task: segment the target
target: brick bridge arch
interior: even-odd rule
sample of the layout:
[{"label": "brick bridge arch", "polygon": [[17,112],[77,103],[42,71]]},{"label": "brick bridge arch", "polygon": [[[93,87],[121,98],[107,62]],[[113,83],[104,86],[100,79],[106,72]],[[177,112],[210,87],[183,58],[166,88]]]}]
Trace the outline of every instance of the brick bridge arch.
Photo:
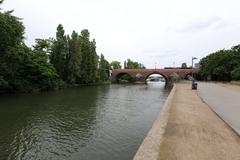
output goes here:
[{"label": "brick bridge arch", "polygon": [[[187,76],[192,74],[192,71],[192,69],[114,69],[112,72],[112,82],[117,82],[120,75],[127,74],[131,76],[131,77],[135,79],[138,74],[141,74],[142,76],[141,82],[145,82],[148,77],[153,74],[158,74],[162,75],[165,79],[167,83],[172,75],[176,75],[180,77],[181,78],[186,78]],[[195,69],[193,72],[196,73],[198,72]]]}]

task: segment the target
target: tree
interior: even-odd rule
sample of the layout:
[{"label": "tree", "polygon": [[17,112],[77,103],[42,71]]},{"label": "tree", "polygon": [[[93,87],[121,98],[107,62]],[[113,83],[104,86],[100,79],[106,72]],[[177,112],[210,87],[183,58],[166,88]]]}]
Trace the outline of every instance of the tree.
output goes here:
[{"label": "tree", "polygon": [[131,60],[132,59],[127,59],[127,62],[124,62],[125,67],[123,68],[130,69],[143,69],[146,67],[142,64]]},{"label": "tree", "polygon": [[81,33],[80,40],[81,44],[80,46],[82,55],[82,59],[80,67],[81,68],[80,77],[80,83],[89,83],[90,81],[89,75],[88,72],[90,71],[89,67],[90,63],[89,56],[90,49],[89,44],[89,34],[88,30],[83,30]]},{"label": "tree", "polygon": [[212,80],[229,81],[231,80],[233,75],[235,75],[231,72],[240,65],[240,53],[239,46],[236,46],[229,50],[220,50],[209,55],[201,59],[200,62],[201,67],[199,75],[200,74],[203,78],[210,77],[211,77]]},{"label": "tree", "polygon": [[121,67],[121,62],[117,61],[112,61],[110,65],[111,65],[113,69],[121,69],[122,65]]},{"label": "tree", "polygon": [[127,63],[128,62],[124,61],[124,69],[127,69]]},{"label": "tree", "polygon": [[47,90],[58,89],[63,82],[59,79],[59,75],[57,74],[56,70],[53,65],[49,62],[49,58],[46,51],[48,50],[49,46],[46,40],[38,40],[40,39],[36,40],[36,44],[32,53],[31,60],[27,65],[26,63],[25,69],[28,73],[25,73],[25,79],[30,82],[31,90]]},{"label": "tree", "polygon": [[53,40],[49,39],[41,39],[37,38],[39,39],[35,39],[35,43],[37,43],[32,47],[36,50],[43,50],[43,51],[47,53],[45,54],[50,54],[51,50],[51,45],[52,47]]},{"label": "tree", "polygon": [[240,67],[236,68],[231,72],[232,79],[235,80],[240,80]]},{"label": "tree", "polygon": [[94,38],[93,41],[90,42],[90,73],[89,71],[90,75],[91,83],[92,83],[96,82],[97,68],[98,59],[96,51],[96,42]]},{"label": "tree", "polygon": [[30,49],[24,44],[20,44],[22,45],[18,45],[13,48],[9,49],[8,52],[4,58],[0,60],[4,60],[2,64],[1,62],[0,73],[2,78],[6,85],[0,87],[1,90],[9,92],[20,91],[26,91],[31,86],[26,79],[25,76],[28,71],[25,68],[26,65],[31,62],[31,49]]},{"label": "tree", "polygon": [[[0,51],[1,57],[3,54],[7,54],[6,52],[10,49],[15,47],[23,42],[24,34],[25,26],[24,28],[22,21],[21,23],[20,18],[13,16],[12,13],[14,11],[8,11],[6,12],[0,12]],[[0,1],[1,2],[0,4],[4,1]]]},{"label": "tree", "polygon": [[187,68],[187,64],[186,63],[182,63],[181,67],[182,69],[186,69]]},{"label": "tree", "polygon": [[[77,83],[82,83],[87,84],[96,82],[97,78],[97,72],[100,76],[102,82],[108,80],[108,74],[109,64],[105,59],[103,55],[101,55],[99,70],[97,69],[98,59],[96,51],[96,43],[94,39],[90,42],[90,35],[88,30],[82,30],[81,35],[74,31],[72,33],[71,38],[69,35],[65,35],[64,29],[62,25],[58,25],[55,39],[36,39],[36,44],[31,48],[27,47],[24,42],[24,26],[20,18],[13,16],[12,11],[2,12],[0,7],[0,83],[0,92],[19,92],[17,91],[26,92],[48,90],[57,89],[65,86],[67,83],[71,85]],[[2,4],[3,0],[0,0],[0,5]]]},{"label": "tree", "polygon": [[80,41],[78,33],[77,33],[74,31],[73,31],[71,36],[71,40],[70,38],[68,38],[69,44],[69,52],[67,58],[67,79],[68,83],[73,84],[77,82],[77,81],[80,77],[80,72],[81,58],[81,54]]},{"label": "tree", "polygon": [[100,79],[103,83],[104,82],[109,80],[109,71],[110,67],[109,62],[105,59],[103,54],[101,54],[99,66],[99,73]]},{"label": "tree", "polygon": [[[28,59],[28,52],[30,51],[26,46],[23,41],[24,36],[24,30],[25,28],[23,24],[19,18],[12,15],[12,11],[0,12],[0,13],[0,90],[10,90],[10,91],[14,90],[17,85],[19,78],[19,71],[21,67]],[[0,1],[0,6],[3,2],[4,1]]]},{"label": "tree", "polygon": [[57,71],[57,72],[62,79],[65,80],[66,80],[66,60],[68,51],[67,48],[68,43],[67,41],[67,37],[65,36],[65,32],[63,27],[60,23],[57,28],[56,36],[56,40],[53,43],[52,48],[52,52],[50,58],[51,63],[53,64]]},{"label": "tree", "polygon": [[[37,39],[33,50],[26,46],[23,41],[24,35],[24,27],[22,21],[18,18],[12,15],[12,10],[7,12],[0,12],[0,89],[2,93],[6,91],[11,92],[19,91],[24,92],[29,92],[35,90],[47,90],[57,88],[60,82],[57,74],[55,69],[49,62],[49,58],[47,54],[49,51],[51,45],[50,41],[41,39]],[[0,5],[2,2],[0,0]]]},{"label": "tree", "polygon": [[90,40],[90,35],[87,29],[81,31],[80,42],[80,46],[82,55],[81,64],[80,81],[80,83],[89,84],[89,83],[93,83],[96,81],[97,69],[97,61],[96,48],[96,44],[95,40],[91,41]]}]

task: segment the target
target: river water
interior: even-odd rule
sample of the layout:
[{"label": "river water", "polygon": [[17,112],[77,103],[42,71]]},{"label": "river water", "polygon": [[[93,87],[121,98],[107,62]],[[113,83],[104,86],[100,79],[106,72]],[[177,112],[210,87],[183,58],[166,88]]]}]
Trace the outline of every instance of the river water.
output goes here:
[{"label": "river water", "polygon": [[169,93],[169,90],[164,89],[164,84],[134,85],[123,85],[117,84],[115,85],[93,86],[72,88],[58,91],[29,94],[0,95],[0,159],[19,160],[131,160],[133,157],[152,125]]}]

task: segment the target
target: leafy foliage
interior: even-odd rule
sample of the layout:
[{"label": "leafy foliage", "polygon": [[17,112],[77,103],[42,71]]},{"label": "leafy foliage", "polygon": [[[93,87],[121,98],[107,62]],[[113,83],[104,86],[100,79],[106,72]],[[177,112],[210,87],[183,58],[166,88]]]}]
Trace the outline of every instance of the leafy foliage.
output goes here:
[{"label": "leafy foliage", "polygon": [[68,36],[69,48],[69,52],[67,56],[67,82],[71,84],[75,84],[80,77],[80,73],[81,69],[80,70],[81,60],[81,53],[80,42],[80,38],[78,34],[74,30],[71,36],[71,40]]},{"label": "leafy foliage", "polygon": [[96,44],[95,40],[91,41],[90,40],[90,35],[89,31],[85,29],[86,30],[82,30],[80,37],[80,45],[82,57],[81,62],[80,83],[82,83],[87,84],[96,82],[97,66],[97,59],[96,48]]},{"label": "leafy foliage", "polygon": [[204,78],[209,77],[211,77],[212,80],[229,81],[236,78],[237,76],[238,71],[237,69],[240,65],[240,46],[238,45],[239,46],[235,46],[228,50],[220,50],[205,57],[201,59],[200,63],[201,65],[200,75]]},{"label": "leafy foliage", "polygon": [[[56,37],[47,39],[36,39],[36,44],[31,48],[27,47],[24,42],[24,26],[21,19],[12,15],[12,11],[3,12],[0,8],[0,86],[0,92],[28,92],[35,91],[52,90],[62,88],[68,85],[83,84],[89,84],[97,82],[97,81],[104,82],[109,80],[109,73],[110,65],[101,53],[100,62],[98,62],[98,57],[96,51],[96,40],[90,40],[90,32],[86,29],[82,30],[80,34],[74,31],[72,32],[71,36],[65,34],[64,26],[60,24],[57,26]],[[144,68],[144,66],[138,62],[134,62],[129,59],[125,64],[125,68]],[[120,62],[114,60],[111,64],[114,68],[121,68]],[[3,0],[0,0],[0,5],[2,4]]]},{"label": "leafy foliage", "polygon": [[236,68],[231,72],[232,79],[235,80],[240,80],[240,67]]},{"label": "leafy foliage", "polygon": [[61,78],[64,80],[66,80],[66,67],[67,49],[67,37],[66,37],[64,29],[62,25],[61,24],[57,26],[56,40],[54,40],[52,47],[52,53],[51,51],[50,61],[54,66],[56,69],[56,70],[60,77]]},{"label": "leafy foliage", "polygon": [[[84,84],[95,83],[97,80],[98,67],[97,69],[98,58],[96,52],[96,44],[95,40],[90,41],[90,34],[87,30],[83,30],[80,35],[77,32],[73,31],[71,36],[65,34],[65,30],[61,24],[57,26],[56,38],[46,39],[36,39],[36,43],[31,49],[24,44],[24,26],[20,18],[13,16],[11,10],[6,12],[0,12],[0,92],[26,92],[47,90],[58,89],[66,86],[67,84],[72,85],[77,83]],[[103,81],[107,80],[106,75],[101,72],[99,79]],[[109,64],[103,57],[103,64],[100,66],[106,68]],[[0,1],[1,4],[4,1]]]},{"label": "leafy foliage", "polygon": [[132,61],[131,59],[126,59],[128,60],[124,62],[124,68],[127,69],[143,69],[146,67],[142,64],[137,62]]},{"label": "leafy foliage", "polygon": [[109,62],[105,59],[103,54],[101,54],[101,56],[99,66],[99,72],[100,80],[104,82],[109,80],[109,71],[110,67]]},{"label": "leafy foliage", "polygon": [[116,61],[112,61],[110,65],[111,65],[113,69],[121,69],[122,68],[121,63],[122,62]]}]

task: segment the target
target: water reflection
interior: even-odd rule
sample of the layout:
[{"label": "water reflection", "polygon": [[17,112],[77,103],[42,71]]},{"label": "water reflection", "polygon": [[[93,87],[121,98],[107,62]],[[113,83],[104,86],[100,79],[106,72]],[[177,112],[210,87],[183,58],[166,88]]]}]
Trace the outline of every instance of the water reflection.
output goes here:
[{"label": "water reflection", "polygon": [[23,160],[36,159],[54,159],[58,160],[63,159],[131,159],[148,131],[167,95],[168,91],[156,84],[152,85],[120,85],[98,86],[74,88],[53,92],[35,94],[0,96],[0,159],[19,159]]},{"label": "water reflection", "polygon": [[164,88],[166,86],[166,82],[164,81],[165,82],[160,81],[154,82],[148,81],[147,83],[147,87],[151,88],[160,89]]}]

